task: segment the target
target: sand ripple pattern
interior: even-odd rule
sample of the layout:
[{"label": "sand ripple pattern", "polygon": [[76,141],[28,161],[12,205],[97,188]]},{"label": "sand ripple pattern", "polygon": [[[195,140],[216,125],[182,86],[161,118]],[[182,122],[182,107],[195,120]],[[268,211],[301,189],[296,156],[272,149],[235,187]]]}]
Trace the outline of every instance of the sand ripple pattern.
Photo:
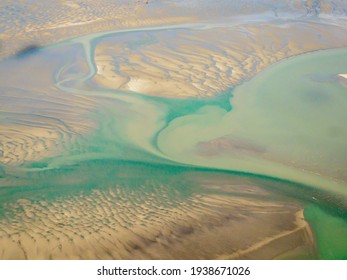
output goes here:
[{"label": "sand ripple pattern", "polygon": [[0,44],[1,48],[0,59],[13,55],[20,50],[29,45],[49,45],[65,39],[95,32],[134,27],[149,26],[187,22],[192,22],[198,20],[209,20],[219,18],[228,18],[244,15],[264,14],[273,17],[315,17],[319,16],[346,17],[347,11],[347,6],[344,0],[333,1],[329,0],[297,0],[293,1],[287,0],[283,1],[273,0],[206,0],[200,1],[192,0],[188,1],[184,0],[154,0],[150,1],[140,0],[116,0],[50,1],[35,1],[35,5],[31,1],[18,0],[3,0],[0,4],[0,19],[1,25]]},{"label": "sand ripple pattern", "polygon": [[[98,43],[95,50],[95,61],[97,68],[96,82],[108,88],[129,91],[151,95],[174,97],[188,97],[195,96],[200,97],[213,96],[252,77],[268,66],[284,58],[319,49],[325,49],[333,47],[343,47],[347,44],[340,34],[344,34],[347,30],[343,27],[322,25],[312,22],[276,22],[272,25],[263,22],[241,24],[236,22],[229,27],[222,24],[206,24],[207,27],[188,29],[174,29],[170,31],[144,32],[116,36],[112,38],[101,39]],[[301,39],[305,37],[305,44]]]},{"label": "sand ripple pattern", "polygon": [[[341,74],[346,72],[342,49],[335,56],[340,72],[332,74],[303,75],[310,83],[328,86],[330,113],[318,114],[318,108],[325,108],[325,91],[317,96],[311,93],[280,94],[264,90],[269,99],[301,109],[294,114],[259,98],[254,90],[243,86],[244,95],[231,88],[251,78],[270,65],[284,58],[312,51],[346,46],[343,3],[323,6],[330,1],[293,1],[290,11],[304,11],[302,19],[282,18],[280,1],[232,1],[246,11],[254,4],[254,11],[271,11],[271,20],[262,14],[254,23],[245,17],[202,23],[134,28],[86,35],[1,61],[0,72],[0,259],[155,259],[282,258],[286,256],[317,258],[315,239],[303,217],[302,209],[308,204],[320,205],[328,217],[332,211],[342,225],[339,229],[345,230],[346,197],[344,171],[334,168],[345,162],[345,127],[329,126],[345,118],[345,100],[341,93]],[[161,1],[156,1],[154,10],[148,10],[139,2],[134,10],[128,9],[127,1],[106,1],[110,6],[101,6],[100,1],[66,2],[51,4],[54,9],[42,9],[47,5],[40,1],[38,19],[13,25],[8,20],[3,38],[26,26],[27,30],[14,41],[16,46],[42,35],[42,43],[54,42],[73,35],[112,29],[126,18],[130,18],[122,27],[165,23]],[[175,22],[180,11],[186,10],[181,16],[210,19],[221,14],[213,9],[208,16],[200,14],[214,1],[206,1],[195,13],[187,1],[175,1],[169,22]],[[317,109],[312,121],[319,124],[316,130],[286,137],[290,125],[299,130],[297,118],[305,119],[313,106]],[[16,15],[24,7],[20,1],[11,5],[5,0],[6,10]],[[328,160],[333,159],[330,169],[325,174],[326,159],[318,161],[318,168],[311,163],[326,154]],[[333,137],[319,137],[322,126],[335,133]],[[337,17],[323,22],[319,16],[324,10]],[[219,1],[227,8],[223,16],[231,16],[231,1]],[[278,107],[278,119],[266,113],[275,111]],[[132,15],[144,15],[138,20],[132,20]],[[121,13],[122,17],[111,20],[115,13]],[[77,12],[82,21],[73,21]],[[48,21],[50,11],[57,12]],[[308,121],[304,123],[310,128],[315,127]],[[2,12],[0,20],[9,17]],[[284,144],[274,146],[272,141]]]},{"label": "sand ripple pattern", "polygon": [[[231,176],[219,176],[214,174],[213,184],[205,173],[188,173],[180,175],[190,184],[184,184],[179,180],[170,178],[171,184],[164,185],[156,180],[141,179],[137,184],[116,182],[92,189],[68,192],[51,200],[47,196],[40,200],[39,193],[30,198],[23,197],[2,205],[6,210],[1,219],[0,236],[0,259],[164,259],[275,258],[293,250],[305,250],[310,258],[316,253],[309,227],[300,215],[301,204],[286,201],[283,197],[271,194],[244,179]],[[266,222],[267,228],[261,227]],[[195,185],[192,189],[192,180]]]},{"label": "sand ripple pattern", "polygon": [[14,166],[22,164],[28,161],[37,161],[45,157],[55,155],[63,152],[76,144],[76,138],[80,137],[85,134],[92,128],[92,124],[87,122],[83,124],[83,115],[76,114],[75,106],[79,106],[79,112],[85,111],[93,106],[88,100],[78,100],[67,96],[61,95],[57,97],[58,92],[36,92],[33,95],[30,90],[26,90],[13,88],[2,88],[0,95],[0,109],[2,113],[0,128],[0,151],[1,155],[0,159],[0,163],[10,166]]}]

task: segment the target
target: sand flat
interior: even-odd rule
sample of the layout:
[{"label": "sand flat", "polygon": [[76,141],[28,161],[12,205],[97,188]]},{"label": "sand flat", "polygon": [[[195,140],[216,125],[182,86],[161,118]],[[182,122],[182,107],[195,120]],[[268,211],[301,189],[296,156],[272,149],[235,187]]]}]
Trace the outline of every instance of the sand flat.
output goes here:
[{"label": "sand flat", "polygon": [[[144,193],[138,203],[131,198],[132,203],[128,204],[126,197],[134,197],[139,190],[132,194],[121,191],[115,199],[108,196],[109,190],[95,190],[90,195],[61,199],[56,199],[54,203],[38,203],[18,200],[15,204],[9,205],[8,211],[15,211],[13,216],[3,226],[0,233],[2,242],[2,259],[24,259],[112,259],[117,258],[134,259],[203,259],[226,258],[246,258],[252,252],[257,251],[258,257],[268,259],[299,246],[311,246],[313,251],[313,239],[304,234],[309,229],[298,213],[302,212],[298,204],[285,202],[279,197],[271,201],[258,198],[269,196],[268,192],[256,186],[247,185],[248,192],[259,193],[260,197],[234,196],[202,193],[180,201],[170,201],[168,190],[164,185],[159,194],[148,195]],[[275,252],[267,253],[267,245],[278,239],[290,239],[296,232],[300,232],[301,236],[285,246],[278,246]],[[226,181],[229,177],[219,179],[219,190],[237,191],[239,186]],[[16,203],[26,208],[25,213],[15,209]],[[259,225],[267,223],[266,231]],[[10,222],[14,218],[21,223]],[[122,190],[116,186],[112,190]],[[26,215],[29,211],[33,215]]]},{"label": "sand flat", "polygon": [[[107,1],[84,0],[83,5],[66,1],[38,2],[29,6],[23,2],[10,3],[6,0],[0,3],[5,12],[0,15],[0,21],[4,24],[0,57],[0,116],[0,259],[242,259],[313,258],[326,257],[326,248],[333,248],[335,257],[344,258],[345,241],[337,233],[346,229],[346,152],[345,134],[346,104],[344,87],[346,78],[345,46],[346,22],[341,4],[333,6],[324,0],[319,10],[311,1],[282,1],[280,6],[264,1],[218,1],[200,1],[198,6],[189,1]],[[327,232],[323,226],[331,221],[332,225]]]},{"label": "sand flat", "polygon": [[[176,97],[182,98],[192,96],[211,96],[234,86],[258,73],[269,65],[287,57],[321,49],[342,47],[346,44],[339,34],[347,32],[343,27],[317,24],[310,22],[289,22],[284,26],[275,23],[271,26],[267,23],[235,25],[230,28],[224,27],[219,29],[211,28],[204,30],[190,30],[188,37],[185,30],[173,31],[176,37],[168,37],[163,31],[155,35],[156,43],[140,46],[133,50],[129,50],[123,43],[109,39],[98,44],[95,58],[96,64],[101,63],[99,67],[108,70],[99,72],[94,80],[107,88],[132,91],[149,95]],[[301,42],[303,36],[307,42],[303,46]],[[127,64],[120,63],[127,56]],[[105,52],[109,54],[108,60],[104,57]],[[136,34],[135,41],[140,39]],[[322,34],[317,38],[316,33]],[[212,46],[217,44],[218,48]],[[116,57],[111,55],[117,53]],[[124,48],[120,49],[123,44]]]}]

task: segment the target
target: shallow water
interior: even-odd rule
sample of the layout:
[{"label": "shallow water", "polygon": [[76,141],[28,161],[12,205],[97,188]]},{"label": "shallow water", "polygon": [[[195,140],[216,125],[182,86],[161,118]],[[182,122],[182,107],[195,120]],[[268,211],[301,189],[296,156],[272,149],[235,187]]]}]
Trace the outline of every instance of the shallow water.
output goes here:
[{"label": "shallow water", "polygon": [[[33,54],[7,60],[0,63],[2,109],[1,124],[9,128],[8,133],[17,133],[19,141],[8,141],[2,153],[7,160],[0,167],[0,214],[4,228],[1,236],[30,248],[23,236],[27,233],[35,241],[38,237],[30,225],[44,221],[39,227],[49,227],[52,238],[60,239],[59,227],[68,226],[76,229],[72,235],[83,235],[97,233],[109,224],[121,229],[130,229],[137,235],[147,236],[148,232],[158,231],[157,226],[163,223],[182,240],[190,233],[167,224],[190,210],[193,215],[184,227],[194,228],[201,224],[201,232],[195,234],[206,234],[207,226],[201,223],[200,213],[208,213],[215,228],[224,213],[237,213],[232,202],[243,205],[247,217],[262,211],[280,213],[288,211],[294,213],[307,206],[305,216],[311,224],[317,242],[318,252],[307,248],[307,257],[346,259],[346,242],[342,237],[346,229],[347,189],[347,162],[346,89],[337,74],[347,73],[347,49],[339,49],[307,54],[281,61],[235,88],[209,98],[164,98],[108,89],[97,83],[94,78],[98,70],[94,58],[94,53],[100,43],[113,42],[128,44],[130,52],[155,42],[156,32],[179,32],[175,26],[172,30],[167,28],[147,29],[134,32],[108,33],[79,38],[39,50]],[[215,258],[231,252],[198,252],[190,257],[178,249],[171,257]],[[83,250],[81,255],[57,254],[56,258],[89,258]],[[146,247],[145,258],[165,258],[169,256],[155,254]],[[28,255],[28,249],[23,250],[28,258],[47,258],[46,254]],[[276,233],[280,226],[269,221],[262,230],[274,227]],[[131,254],[120,253],[110,258],[131,258]],[[105,258],[106,255],[90,253],[90,258]],[[143,33],[148,40],[133,40]],[[270,202],[278,203],[284,209],[277,210]],[[214,201],[216,197],[230,203],[220,204]],[[45,217],[36,214],[39,208]],[[74,203],[85,208],[73,208]],[[83,220],[88,210],[92,214]],[[206,198],[206,202],[199,202],[200,197]],[[15,146],[10,155],[10,145]],[[329,231],[323,230],[329,223]],[[131,240],[137,245],[142,242]]]}]

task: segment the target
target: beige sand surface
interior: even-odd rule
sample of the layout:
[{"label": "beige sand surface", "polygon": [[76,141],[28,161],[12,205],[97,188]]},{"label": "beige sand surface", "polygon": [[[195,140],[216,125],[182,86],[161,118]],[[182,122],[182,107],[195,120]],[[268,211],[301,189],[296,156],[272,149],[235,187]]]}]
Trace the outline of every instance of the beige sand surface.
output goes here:
[{"label": "beige sand surface", "polygon": [[95,127],[95,123],[91,120],[86,119],[86,113],[97,105],[92,99],[82,98],[67,95],[53,89],[33,94],[29,90],[7,89],[2,91],[0,98],[1,102],[0,107],[1,112],[8,115],[4,121],[0,123],[0,153],[1,151],[0,163],[10,166],[14,166],[19,165],[27,161],[32,161],[39,160],[45,157],[63,153],[67,147],[73,145],[81,135],[88,135],[91,130]]},{"label": "beige sand surface", "polygon": [[4,11],[0,16],[0,20],[4,26],[1,38],[0,60],[14,54],[29,45],[45,46],[62,41],[66,39],[97,32],[134,27],[159,25],[193,21],[196,17],[192,15],[183,15],[178,12],[168,15],[165,8],[157,5],[146,5],[145,1],[138,1],[134,0],[130,1],[95,0],[73,1],[36,1],[35,5],[25,1],[15,1],[5,0],[0,2],[0,9]]},{"label": "beige sand surface", "polygon": [[[96,46],[94,58],[98,71],[93,81],[102,87],[159,96],[183,98],[193,96],[199,97],[212,96],[250,78],[275,62],[287,57],[314,50],[345,46],[344,36],[346,29],[338,25],[309,19],[294,22],[279,19],[272,24],[263,21],[258,23],[237,22],[237,17],[232,17],[232,26],[230,26],[230,18],[223,14],[221,22],[213,28],[207,24],[207,30],[175,31],[175,36],[167,36],[165,32],[156,33],[154,43],[131,49],[125,44],[117,42],[102,42]],[[117,2],[111,1],[100,5],[99,1],[84,1],[85,5],[75,2],[59,1],[49,4],[44,2],[28,7],[21,2],[16,5],[4,0],[0,5],[5,9],[11,9],[12,13],[3,14],[1,20],[7,24],[1,37],[0,59],[12,55],[28,44],[45,45],[76,36],[108,30],[118,30],[131,27],[152,26],[167,24],[196,22],[217,17],[224,9],[228,13],[234,11],[227,3],[221,4],[220,10],[207,9],[206,2],[196,9],[172,2],[166,6],[159,3],[151,3],[147,5],[140,1]],[[46,67],[35,78],[34,65],[28,65],[14,75],[4,68],[1,77],[1,86],[6,87],[18,86],[30,92],[33,101],[41,98],[56,105],[50,105],[50,111],[42,114],[45,119],[30,125],[22,123],[1,124],[0,144],[0,163],[14,165],[63,152],[62,141],[74,142],[74,133],[85,134],[95,127],[94,123],[78,116],[100,105],[94,100],[87,105],[76,97],[62,96],[51,89],[53,81],[53,69],[49,69],[48,64],[41,61],[41,68]],[[25,106],[8,97],[10,93],[5,90],[1,95],[0,109],[7,113],[26,112]],[[25,26],[15,15],[22,5],[26,6],[24,17],[29,17]],[[17,77],[25,77],[30,72],[33,80],[31,84],[19,83]],[[61,105],[69,107],[68,112],[55,108]],[[79,57],[75,62],[83,65],[83,58]],[[53,9],[44,9],[45,5],[54,5]],[[39,20],[32,20],[31,14],[36,14]],[[309,11],[313,12],[311,3],[307,5]],[[38,115],[42,112],[37,105]],[[48,120],[52,116],[56,121]],[[42,90],[41,94],[35,93]]]},{"label": "beige sand surface", "polygon": [[[225,181],[212,184],[207,180],[205,185],[206,191],[210,188],[224,192],[224,194],[197,194],[186,200],[171,200],[164,186],[160,187],[153,193],[147,193],[145,185],[131,194],[116,185],[104,190],[94,190],[90,194],[57,199],[53,203],[48,201],[29,202],[29,200],[21,199],[10,205],[6,205],[8,212],[14,214],[1,220],[0,239],[0,259],[209,259],[246,259],[250,258],[265,259],[274,258],[300,247],[305,247],[309,258],[314,254],[314,241],[307,223],[303,220],[301,206],[263,190],[254,185],[247,185]],[[236,193],[240,195],[227,195]]]},{"label": "beige sand surface", "polygon": [[[221,185],[210,182],[204,187],[220,191],[224,194],[195,194],[189,199],[172,201],[165,186],[158,187],[155,193],[127,192],[117,185],[90,193],[58,198],[54,201],[32,201],[22,198],[13,203],[4,203],[6,210],[0,220],[0,259],[243,259],[256,258],[260,259],[279,258],[288,255],[294,256],[305,247],[305,257],[311,258],[315,253],[314,239],[307,224],[302,218],[302,205],[272,194],[254,185]],[[272,64],[287,57],[311,51],[346,46],[345,38],[346,28],[323,21],[305,18],[301,21],[293,22],[279,19],[274,25],[265,23],[242,23],[199,30],[177,31],[173,39],[158,31],[155,42],[132,49],[118,42],[101,42],[96,46],[94,58],[98,71],[93,81],[102,87],[168,97],[199,97],[212,96],[250,78]],[[47,67],[37,75],[30,63],[15,75],[6,69],[1,73],[1,85],[5,90],[1,92],[0,110],[10,116],[0,124],[0,164],[12,166],[64,153],[64,149],[78,144],[75,139],[86,137],[97,126],[87,115],[106,101],[63,93],[52,86],[54,80],[53,71],[45,62],[39,67]],[[156,4],[145,5],[140,1],[109,1],[104,5],[100,5],[100,1],[86,1],[84,6],[78,1],[37,1],[38,5],[29,5],[6,0],[0,2],[0,8],[7,11],[0,15],[0,20],[4,25],[1,39],[0,60],[9,57],[31,44],[43,46],[90,33],[135,27],[188,23],[217,19],[222,21],[241,12],[223,9],[228,1],[218,8],[206,9],[212,6],[189,7],[177,2],[164,7]],[[315,15],[314,3],[305,0],[308,15]],[[257,147],[246,146],[240,147],[250,153],[257,153]],[[26,82],[19,85],[16,81],[19,76],[28,78]],[[246,15],[252,7],[243,7],[241,13]],[[332,9],[326,2],[321,9],[326,10]],[[298,7],[302,1],[293,1]],[[31,97],[23,103],[24,96]],[[266,11],[261,7],[257,12]],[[85,64],[81,71],[86,71]],[[130,64],[124,62],[126,58]]]},{"label": "beige sand surface", "polygon": [[[208,28],[204,30],[173,30],[174,36],[169,36],[164,31],[151,35],[136,35],[128,40],[138,41],[152,39],[154,42],[129,49],[128,43],[119,38],[99,43],[95,51],[95,62],[98,68],[98,72],[94,79],[100,85],[109,88],[167,97],[212,96],[240,83],[245,80],[250,78],[268,66],[284,58],[312,51],[331,48],[345,47],[346,43],[342,34],[347,34],[347,29],[342,27],[311,22],[290,22],[269,24],[269,23],[256,23],[238,24],[228,27]],[[305,44],[301,39],[305,37]]]},{"label": "beige sand surface", "polygon": [[29,45],[49,45],[70,38],[94,32],[106,31],[131,27],[150,26],[166,24],[187,23],[201,20],[230,19],[239,16],[247,16],[255,14],[283,18],[291,17],[306,18],[315,18],[319,14],[321,18],[330,18],[334,17],[334,21],[344,21],[345,11],[343,1],[320,0],[318,7],[316,1],[307,0],[283,1],[218,1],[218,5],[212,0],[192,1],[160,0],[145,1],[131,0],[94,0],[72,1],[59,0],[55,1],[35,1],[35,6],[29,1],[20,0],[16,1],[4,0],[0,4],[0,10],[4,11],[0,15],[0,21],[3,27],[0,36],[1,47],[0,52],[0,59],[13,55],[20,50]]}]

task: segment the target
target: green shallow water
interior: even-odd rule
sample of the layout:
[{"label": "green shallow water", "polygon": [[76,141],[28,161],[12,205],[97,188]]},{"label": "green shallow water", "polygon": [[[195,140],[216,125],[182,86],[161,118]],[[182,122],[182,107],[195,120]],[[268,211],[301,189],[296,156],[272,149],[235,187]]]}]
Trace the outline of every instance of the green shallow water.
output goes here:
[{"label": "green shallow water", "polygon": [[335,211],[331,209],[330,210],[323,209],[316,205],[310,205],[305,208],[305,217],[311,225],[314,232],[316,238],[319,251],[319,258],[332,260],[336,259],[347,260],[347,244],[346,240],[347,232],[347,226],[346,213],[343,214],[341,219],[341,212]]},{"label": "green shallow water", "polygon": [[[51,58],[51,81],[58,93],[95,100],[97,107],[83,113],[83,118],[96,124],[88,134],[71,136],[71,131],[62,131],[63,148],[61,154],[33,162],[26,162],[19,167],[0,166],[1,217],[11,218],[6,206],[20,199],[28,199],[33,201],[62,199],[66,196],[77,196],[81,193],[108,187],[116,182],[116,188],[124,193],[123,200],[136,201],[153,194],[169,196],[166,202],[172,207],[183,200],[188,200],[193,194],[205,192],[195,180],[204,173],[219,177],[212,172],[231,174],[245,178],[254,178],[261,187],[306,205],[305,216],[312,226],[316,238],[320,259],[345,259],[347,247],[346,230],[347,192],[347,141],[347,109],[347,91],[337,74],[347,73],[347,49],[332,50],[303,55],[277,63],[245,83],[212,98],[198,99],[181,99],[153,97],[105,89],[93,84],[92,77],[97,72],[93,59],[95,46],[104,39],[112,40],[114,34],[110,33],[94,37],[85,37],[43,50],[34,56],[14,61],[5,61],[0,65],[2,72],[7,67],[7,76]],[[148,41],[130,41],[131,46],[136,49],[154,41],[156,34],[148,30]],[[33,94],[41,79],[29,83]],[[19,74],[13,84],[27,84]],[[158,186],[165,186],[165,191],[156,193]],[[31,112],[43,117],[47,112]],[[8,116],[3,112],[1,120],[8,120]]]}]

